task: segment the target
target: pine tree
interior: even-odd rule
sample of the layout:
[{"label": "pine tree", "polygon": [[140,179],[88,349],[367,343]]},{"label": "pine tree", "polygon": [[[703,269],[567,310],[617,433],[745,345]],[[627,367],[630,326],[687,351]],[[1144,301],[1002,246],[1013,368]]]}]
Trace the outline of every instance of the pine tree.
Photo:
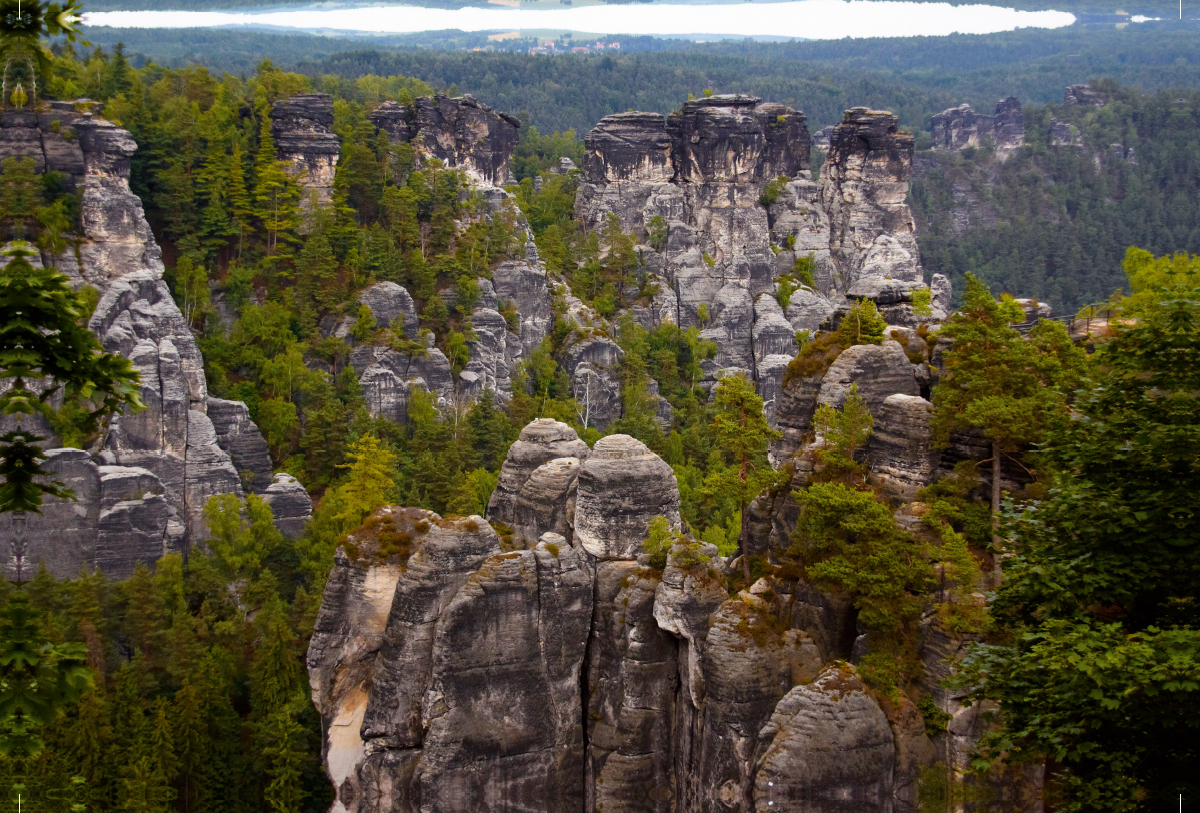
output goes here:
[{"label": "pine tree", "polygon": [[751,500],[765,487],[776,479],[767,459],[767,449],[770,439],[779,438],[781,434],[771,429],[764,416],[762,400],[755,392],[752,384],[740,375],[731,375],[718,382],[715,396],[716,414],[711,424],[719,446],[732,463],[724,482],[731,494],[736,495],[741,513],[741,527],[739,540],[746,583],[750,582],[749,554],[746,546],[749,518],[746,509]]},{"label": "pine tree", "polygon": [[240,256],[245,237],[250,234],[253,220],[252,202],[246,184],[243,150],[239,139],[235,138],[228,164],[228,177],[225,191],[232,232],[238,239],[238,256]]},{"label": "pine tree", "polygon": [[255,184],[254,195],[255,213],[265,233],[265,249],[267,257],[277,266],[280,260],[290,257],[290,249],[295,240],[295,232],[300,223],[299,188],[288,173],[288,164],[278,159],[269,116],[265,107],[260,110],[261,120],[259,147],[255,163]]},{"label": "pine tree", "polygon": [[265,722],[263,740],[267,743],[263,750],[263,754],[267,761],[267,775],[270,781],[264,791],[264,797],[273,813],[299,813],[305,796],[301,781],[306,756],[304,750],[304,732],[285,706],[271,714]]},{"label": "pine tree", "polygon": [[347,453],[350,462],[337,467],[348,470],[348,479],[337,491],[340,508],[337,517],[348,528],[356,528],[372,511],[390,501],[395,483],[395,454],[381,446],[375,435],[367,434],[351,445]]},{"label": "pine tree", "polygon": [[993,617],[1005,634],[993,645],[974,648],[958,681],[975,702],[997,701],[1003,710],[998,729],[983,738],[981,756],[1047,767],[1048,778],[1060,792],[1054,807],[1069,813],[1122,813],[1173,809],[1194,785],[1200,750],[1200,542],[1194,521],[1200,510],[1200,302],[1191,286],[1159,285],[1155,304],[1142,297],[1140,319],[1116,328],[1116,335],[1097,348],[1093,373],[1072,404],[1073,416],[1050,430],[1040,453],[1051,475],[1047,497],[1015,511],[1003,527],[1012,555],[1003,561],[1004,578],[991,603]]},{"label": "pine tree", "polygon": [[211,750],[205,717],[206,711],[202,697],[190,679],[185,679],[175,695],[171,708],[172,738],[177,768],[179,792],[179,805],[183,813],[191,813],[199,808],[202,790]]},{"label": "pine tree", "polygon": [[968,273],[963,306],[943,327],[938,334],[954,342],[944,355],[944,371],[933,393],[935,436],[942,445],[948,444],[952,432],[974,429],[981,431],[991,445],[991,496],[993,515],[998,524],[1001,496],[1001,471],[1003,455],[1014,456],[1023,445],[1038,441],[1051,421],[1066,414],[1065,392],[1072,391],[1086,364],[1083,352],[1072,345],[1062,325],[1044,320],[1032,329],[1027,340],[1010,324],[1024,319],[1023,311],[1013,301],[997,302],[983,283]]},{"label": "pine tree", "polygon": [[338,299],[338,292],[336,287],[338,264],[324,229],[320,229],[309,236],[297,260],[297,285],[300,310],[304,322],[315,328],[318,313],[331,307]]},{"label": "pine tree", "polygon": [[250,674],[252,715],[261,718],[265,718],[282,709],[295,693],[299,679],[299,660],[295,651],[295,636],[288,624],[281,600],[275,599],[269,602],[255,621],[259,632]]}]

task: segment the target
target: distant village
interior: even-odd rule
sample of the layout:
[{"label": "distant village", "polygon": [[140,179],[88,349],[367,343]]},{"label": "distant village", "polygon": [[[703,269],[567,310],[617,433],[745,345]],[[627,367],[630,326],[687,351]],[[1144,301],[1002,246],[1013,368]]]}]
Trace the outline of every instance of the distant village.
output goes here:
[{"label": "distant village", "polygon": [[[618,41],[605,42],[601,40],[579,44],[575,40],[567,39],[554,40],[549,38],[544,40],[533,40],[533,44],[528,47],[513,47],[518,44],[513,42],[505,43],[501,42],[472,48],[476,52],[506,51],[519,50],[526,51],[531,54],[554,55],[573,53],[590,53],[619,52],[622,44]],[[531,40],[524,38],[518,42],[523,46]]]}]

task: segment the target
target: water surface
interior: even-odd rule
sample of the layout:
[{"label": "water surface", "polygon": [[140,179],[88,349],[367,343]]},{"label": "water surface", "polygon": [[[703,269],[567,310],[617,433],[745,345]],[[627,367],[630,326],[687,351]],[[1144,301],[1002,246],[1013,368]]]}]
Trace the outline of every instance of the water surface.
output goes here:
[{"label": "water surface", "polygon": [[391,5],[336,9],[318,8],[275,11],[140,11],[87,13],[84,20],[89,25],[140,28],[177,28],[231,26],[267,26],[286,29],[391,34],[457,29],[469,32],[555,29],[629,35],[681,35],[716,32],[724,36],[738,37],[766,35],[813,39],[995,33],[1022,27],[1057,28],[1073,24],[1074,15],[1055,11],[1022,11],[985,5],[827,0],[801,0],[777,3],[596,5],[561,9],[479,8],[441,9]]}]

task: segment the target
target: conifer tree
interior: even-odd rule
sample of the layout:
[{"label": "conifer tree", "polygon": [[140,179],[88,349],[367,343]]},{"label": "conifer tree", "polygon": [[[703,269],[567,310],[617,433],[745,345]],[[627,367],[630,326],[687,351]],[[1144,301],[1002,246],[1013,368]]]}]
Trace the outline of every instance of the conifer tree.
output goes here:
[{"label": "conifer tree", "polygon": [[261,121],[259,145],[255,163],[255,182],[254,195],[255,213],[265,233],[265,253],[275,266],[278,261],[289,257],[291,246],[295,240],[294,232],[299,226],[299,189],[288,173],[287,164],[278,159],[268,111],[265,107],[260,110]]},{"label": "conifer tree", "polygon": [[1200,302],[1190,285],[1158,285],[1156,304],[1143,295],[1139,320],[1117,327],[1115,336],[1097,348],[1093,375],[1073,402],[1073,416],[1048,433],[1042,452],[1051,473],[1047,498],[1016,510],[1002,527],[1013,555],[1003,561],[1004,578],[991,605],[993,617],[1005,634],[994,645],[975,647],[958,680],[976,702],[996,701],[1003,710],[999,728],[983,738],[982,759],[1046,765],[1049,783],[1058,791],[1055,808],[1072,813],[1155,811],[1174,807],[1193,789],[1200,755],[1200,539],[1194,526],[1200,505]]},{"label": "conifer tree", "polygon": [[717,386],[715,397],[716,414],[711,424],[719,446],[732,463],[723,480],[729,493],[736,496],[741,513],[739,540],[746,583],[750,583],[750,567],[747,546],[748,521],[747,506],[760,491],[776,479],[767,459],[767,448],[770,441],[781,434],[771,429],[764,416],[762,399],[755,392],[752,384],[742,376],[732,375],[721,380]]},{"label": "conifer tree", "polygon": [[225,191],[233,235],[238,238],[238,255],[240,256],[244,238],[250,234],[253,215],[251,198],[246,185],[246,181],[243,150],[239,139],[235,138],[228,164],[228,177]]},{"label": "conifer tree", "polygon": [[337,467],[348,470],[348,480],[338,488],[337,495],[340,509],[336,516],[348,529],[356,527],[375,509],[388,503],[395,485],[395,454],[382,446],[374,435],[366,434],[350,446],[346,454],[350,462]]},{"label": "conifer tree", "polygon": [[1072,345],[1062,324],[1046,321],[1039,322],[1025,339],[1011,324],[1024,320],[1024,312],[1010,299],[998,303],[983,283],[968,273],[963,306],[943,327],[939,334],[954,342],[944,355],[944,372],[933,392],[935,437],[945,446],[952,432],[974,429],[982,432],[991,445],[991,494],[993,515],[998,523],[1001,498],[1001,469],[1003,455],[1014,456],[1023,445],[1039,440],[1049,423],[1066,413],[1066,393],[1073,389],[1086,364],[1083,352]]}]

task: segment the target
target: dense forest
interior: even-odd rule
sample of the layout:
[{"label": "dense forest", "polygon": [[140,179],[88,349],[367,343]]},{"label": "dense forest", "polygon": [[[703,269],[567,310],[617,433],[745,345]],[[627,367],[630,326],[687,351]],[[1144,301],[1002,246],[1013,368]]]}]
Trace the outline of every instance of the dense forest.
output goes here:
[{"label": "dense forest", "polygon": [[1057,31],[1023,30],[994,35],[852,40],[832,42],[675,44],[671,53],[541,56],[504,53],[470,53],[429,50],[365,50],[362,40],[195,29],[187,30],[88,29],[88,38],[109,50],[122,40],[134,65],[146,57],[172,68],[195,64],[248,77],[265,55],[280,67],[313,76],[336,74],[352,78],[366,74],[415,76],[436,89],[455,87],[513,115],[523,112],[544,132],[572,128],[582,135],[605,115],[632,109],[668,113],[686,96],[710,87],[717,92],[745,92],[803,109],[813,130],[840,120],[842,111],[858,104],[893,111],[913,133],[929,129],[929,116],[965,102],[987,113],[1001,97],[1016,96],[1024,103],[1061,102],[1064,85],[1105,77],[1149,91],[1175,87],[1200,87],[1200,39],[1194,31],[1146,28],[1088,30],[1073,27]]},{"label": "dense forest", "polygon": [[[928,272],[945,273],[957,281],[971,271],[997,289],[1046,301],[1063,314],[1073,314],[1084,306],[1102,301],[1126,283],[1119,266],[1128,245],[1144,246],[1162,255],[1178,250],[1200,252],[1200,221],[1194,201],[1200,190],[1200,151],[1194,135],[1200,123],[1200,93],[1182,90],[1143,94],[1108,81],[1095,84],[1111,100],[1104,107],[1032,106],[1025,107],[1026,145],[1001,162],[992,150],[968,148],[960,153],[921,153],[910,197],[919,228],[922,259]],[[1051,121],[1070,123],[1078,128],[1079,146],[1052,145],[1049,134]]]}]

